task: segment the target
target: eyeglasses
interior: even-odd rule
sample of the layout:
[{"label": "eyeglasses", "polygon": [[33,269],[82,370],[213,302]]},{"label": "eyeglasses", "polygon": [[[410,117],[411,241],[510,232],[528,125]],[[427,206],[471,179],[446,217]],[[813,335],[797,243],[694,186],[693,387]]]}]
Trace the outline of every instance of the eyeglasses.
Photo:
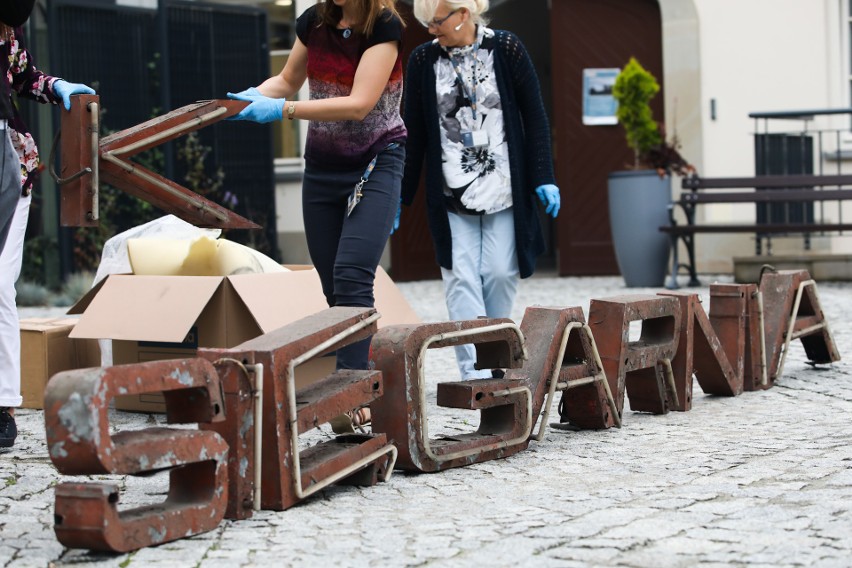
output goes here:
[{"label": "eyeglasses", "polygon": [[448,13],[445,17],[441,18],[434,18],[427,22],[423,22],[423,25],[429,28],[437,28],[444,24],[448,19],[458,11],[458,8]]}]

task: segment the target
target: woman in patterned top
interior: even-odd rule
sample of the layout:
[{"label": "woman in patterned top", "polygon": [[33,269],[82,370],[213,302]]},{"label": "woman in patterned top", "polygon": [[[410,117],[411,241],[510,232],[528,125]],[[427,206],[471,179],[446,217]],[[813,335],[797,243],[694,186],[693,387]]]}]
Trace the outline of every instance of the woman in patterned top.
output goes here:
[{"label": "woman in patterned top", "polygon": [[66,109],[70,110],[70,94],[94,94],[94,90],[84,85],[69,83],[61,79],[47,75],[38,70],[24,44],[21,26],[27,19],[34,4],[33,0],[3,0],[0,4],[0,448],[13,446],[17,433],[13,410],[23,402],[20,391],[20,336],[15,285],[21,270],[25,235],[31,198],[31,189],[39,168],[38,149],[19,113],[12,96],[53,104],[63,103]]},{"label": "woman in patterned top", "polygon": [[[328,306],[374,307],[373,288],[375,273],[393,224],[399,201],[405,150],[406,130],[399,111],[402,95],[402,65],[400,47],[403,23],[395,8],[395,0],[324,0],[306,10],[297,20],[297,37],[287,62],[281,72],[255,87],[227,96],[252,103],[233,119],[268,122],[284,118],[309,120],[302,194],[304,223],[309,253],[320,277]],[[337,368],[368,369],[369,338],[337,351]],[[309,101],[292,100],[307,78],[309,86]]]},{"label": "woman in patterned top", "polygon": [[[425,158],[426,196],[429,224],[442,273],[449,316],[455,321],[482,317],[510,317],[519,278],[526,278],[534,272],[536,258],[545,248],[536,206],[536,194],[545,205],[547,214],[557,217],[561,199],[554,181],[549,126],[534,68],[520,40],[512,32],[488,29],[484,15],[488,8],[488,0],[414,0],[414,14],[436,39],[417,48],[410,56],[406,78],[405,121],[409,133],[407,158],[401,201],[409,206],[417,190]],[[458,364],[463,379],[491,377],[492,369],[475,369],[475,352],[471,344],[455,348]]]}]

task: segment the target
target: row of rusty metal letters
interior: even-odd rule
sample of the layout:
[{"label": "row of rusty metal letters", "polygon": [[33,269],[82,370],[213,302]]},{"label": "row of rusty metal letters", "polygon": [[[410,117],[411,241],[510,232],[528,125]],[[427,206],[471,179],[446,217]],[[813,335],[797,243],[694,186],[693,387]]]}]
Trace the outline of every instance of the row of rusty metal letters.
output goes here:
[{"label": "row of rusty metal letters", "polygon": [[[374,309],[332,308],[230,349],[199,349],[197,358],[68,371],[51,378],[45,395],[45,419],[49,455],[59,472],[66,475],[169,473],[168,497],[161,503],[119,511],[119,488],[113,484],[68,482],[55,487],[55,533],[64,546],[124,552],[213,530],[223,518],[246,519],[257,509],[284,510],[333,483],[372,485],[389,479],[394,468],[430,473],[512,455],[543,438],[556,392],[560,392],[559,420],[580,428],[601,429],[620,426],[625,394],[632,410],[660,414],[691,409],[693,374],[705,393],[730,396],[771,387],[781,371],[791,340],[800,339],[812,364],[826,364],[839,359],[813,283],[806,271],[765,272],[759,284],[717,284],[710,287],[710,310],[705,314],[699,295],[685,291],[591,299],[588,323],[580,307],[528,307],[520,326],[507,318],[378,327]],[[427,350],[473,343],[480,368],[506,369],[504,378],[438,383],[437,405],[480,411],[478,429],[449,439],[429,436],[424,366]],[[163,427],[111,433],[107,409],[114,395],[163,392],[168,423],[198,423],[197,429]],[[300,364],[372,334],[373,371],[340,371],[301,390],[295,388],[294,371]],[[373,433],[346,435],[299,450],[299,436],[350,409],[370,405]],[[630,322],[641,322],[641,336],[631,340]]]}]

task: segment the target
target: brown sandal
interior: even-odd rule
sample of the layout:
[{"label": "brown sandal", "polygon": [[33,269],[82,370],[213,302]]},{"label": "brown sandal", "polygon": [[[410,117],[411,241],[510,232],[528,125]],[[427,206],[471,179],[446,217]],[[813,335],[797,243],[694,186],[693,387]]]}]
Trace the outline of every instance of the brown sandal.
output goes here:
[{"label": "brown sandal", "polygon": [[363,407],[352,411],[347,412],[334,418],[329,422],[331,426],[332,430],[335,434],[342,434],[353,433],[357,430],[364,432],[363,426],[371,422],[371,416],[369,407]]}]

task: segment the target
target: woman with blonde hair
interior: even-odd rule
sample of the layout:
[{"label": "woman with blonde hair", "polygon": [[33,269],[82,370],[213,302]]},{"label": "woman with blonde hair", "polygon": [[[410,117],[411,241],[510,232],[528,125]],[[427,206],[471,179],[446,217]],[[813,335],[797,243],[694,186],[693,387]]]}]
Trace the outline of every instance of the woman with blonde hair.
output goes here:
[{"label": "woman with blonde hair", "polygon": [[[295,42],[284,69],[258,86],[227,96],[251,103],[233,119],[265,123],[283,118],[309,121],[304,159],[306,164],[302,190],[303,218],[310,257],[319,275],[328,306],[374,307],[374,274],[392,227],[397,209],[405,157],[406,130],[399,110],[402,96],[401,42],[403,23],[395,8],[395,0],[321,0],[297,18]],[[337,351],[337,369],[368,369],[369,338]],[[307,79],[309,85],[310,99],[297,101],[293,98]],[[355,425],[366,420],[366,412],[353,413]]]},{"label": "woman with blonde hair", "polygon": [[[488,0],[414,0],[414,14],[436,39],[417,47],[409,57],[403,115],[408,132],[408,148],[401,203],[408,205],[413,201],[424,166],[428,220],[442,274],[449,317],[454,320],[510,316],[519,280],[534,273],[536,260],[545,247],[537,210],[536,196],[546,205],[546,213],[557,217],[561,198],[554,179],[549,127],[535,70],[528,54],[518,37],[511,32],[488,29],[485,14],[489,6]],[[462,379],[499,376],[500,370],[475,369],[475,353],[471,344],[455,348]]]}]

